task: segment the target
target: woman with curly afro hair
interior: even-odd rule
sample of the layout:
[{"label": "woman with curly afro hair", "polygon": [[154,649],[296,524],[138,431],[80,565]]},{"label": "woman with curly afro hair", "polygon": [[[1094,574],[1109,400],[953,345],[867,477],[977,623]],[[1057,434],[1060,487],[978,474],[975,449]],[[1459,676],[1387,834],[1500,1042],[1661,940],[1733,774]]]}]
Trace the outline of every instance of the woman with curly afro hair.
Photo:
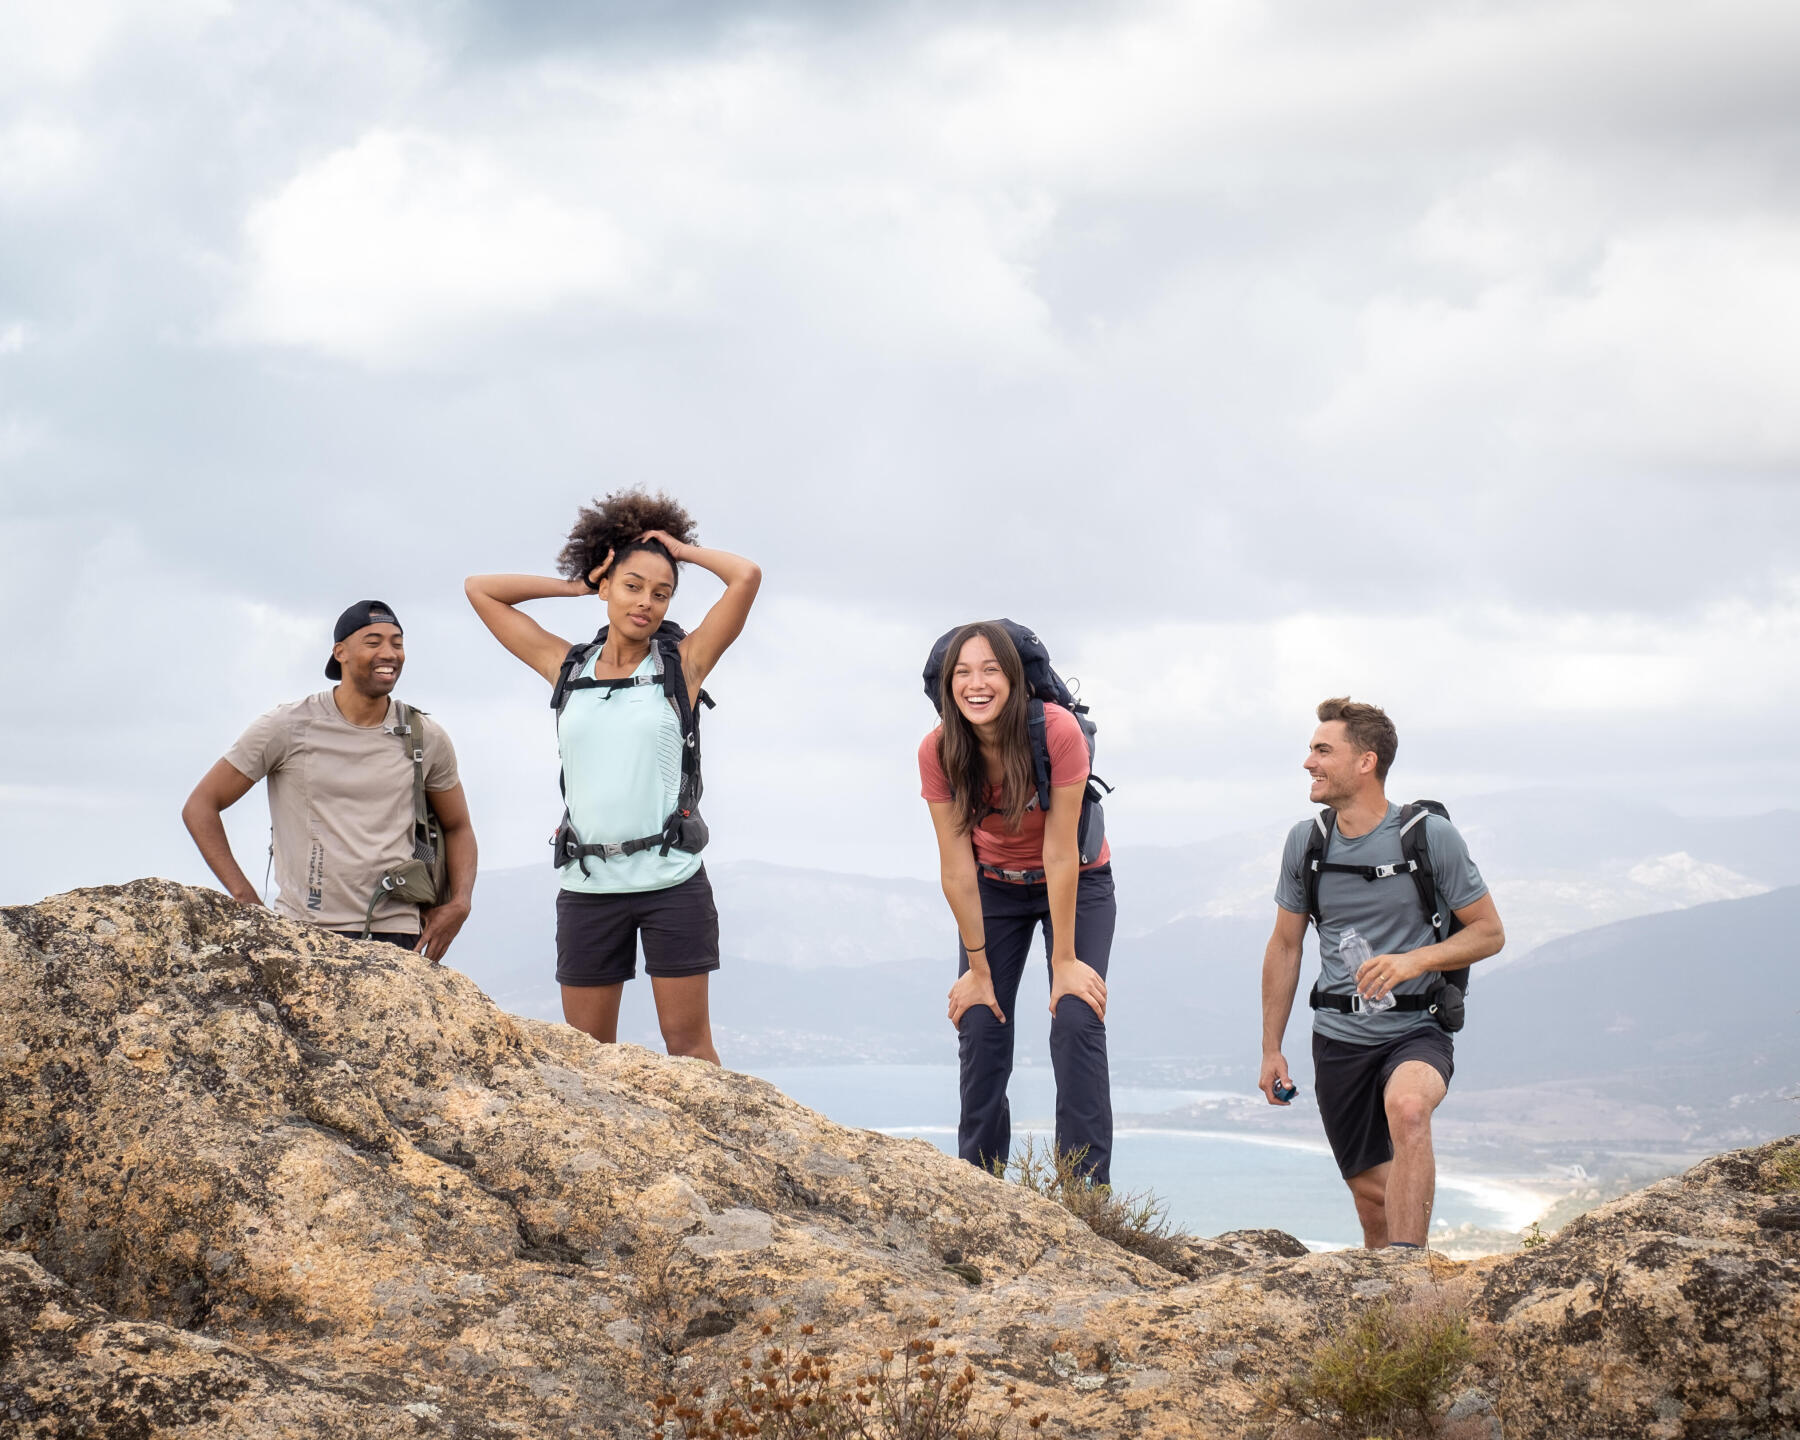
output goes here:
[{"label": "woman with curly afro hair", "polygon": [[[479,617],[505,648],[553,687],[567,810],[554,844],[562,882],[557,904],[557,973],[566,1021],[605,1044],[615,1042],[623,982],[634,977],[640,936],[667,1052],[719,1062],[710,1030],[708,975],[719,966],[718,916],[700,854],[707,833],[694,807],[699,795],[697,712],[705,679],[742,630],[760,585],[761,569],[742,557],[695,544],[695,525],[682,506],[664,496],[629,489],[582,509],[559,557],[560,578],[525,575],[474,575],[464,589]],[[532,599],[595,596],[605,606],[605,625],[593,641],[573,645],[516,608]],[[697,565],[721,579],[726,590],[691,634],[665,620],[684,562]]]}]

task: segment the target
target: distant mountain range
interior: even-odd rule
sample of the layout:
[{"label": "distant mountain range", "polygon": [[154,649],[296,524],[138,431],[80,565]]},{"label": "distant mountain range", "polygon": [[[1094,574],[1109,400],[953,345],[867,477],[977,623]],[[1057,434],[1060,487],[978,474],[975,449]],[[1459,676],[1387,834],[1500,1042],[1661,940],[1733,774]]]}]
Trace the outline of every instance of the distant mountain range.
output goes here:
[{"label": "distant mountain range", "polygon": [[[1800,857],[1780,842],[1798,817],[1786,813],[1737,821],[1688,821],[1664,812],[1562,791],[1470,801],[1458,814],[1509,927],[1508,963],[1486,962],[1475,971],[1470,1027],[1459,1040],[1458,1090],[1515,1091],[1519,1122],[1538,1114],[1581,1129],[1581,1106],[1606,1110],[1602,1129],[1731,1135],[1733,1106],[1747,1125],[1800,1077],[1800,984],[1793,969],[1800,886]],[[954,928],[934,884],[739,861],[710,869],[723,921],[724,965],[713,986],[714,1028],[727,1063],[744,1066],[873,1061],[953,1064],[956,1044],[942,1007],[954,967]],[[1163,849],[1121,847],[1115,861],[1121,912],[1111,971],[1110,1043],[1117,1080],[1249,1090],[1258,1053],[1260,961],[1272,916],[1272,878],[1283,831]],[[553,977],[555,872],[548,866],[485,873],[474,913],[450,959],[507,1009],[552,1019],[561,1013]],[[1013,1016],[1023,1063],[1046,1063],[1047,989],[1041,958],[1027,977]],[[620,1036],[660,1048],[647,985],[627,996]],[[1290,1026],[1288,1053],[1306,1079],[1303,999]],[[1511,1124],[1498,1099],[1493,1124]]]},{"label": "distant mountain range", "polygon": [[1622,921],[1549,943],[1475,988],[1470,1000],[1481,1026],[1458,1063],[1463,1077],[1473,1086],[1501,1086],[1522,1079],[1608,1089],[1673,1105],[1741,1105],[1800,1082],[1800,884],[1756,896]]},{"label": "distant mountain range", "polygon": [[[1786,841],[1800,822],[1800,813],[1785,811],[1738,819],[1697,820],[1597,793],[1546,789],[1510,792],[1451,803],[1452,813],[1500,907],[1509,935],[1508,949],[1489,968],[1499,970],[1552,939],[1615,920],[1762,892],[1800,882],[1800,850]],[[1170,921],[1189,916],[1271,917],[1275,873],[1288,826],[1280,825],[1180,847],[1117,848],[1122,934],[1147,933]],[[1123,899],[1125,885],[1133,886],[1129,910]]]}]

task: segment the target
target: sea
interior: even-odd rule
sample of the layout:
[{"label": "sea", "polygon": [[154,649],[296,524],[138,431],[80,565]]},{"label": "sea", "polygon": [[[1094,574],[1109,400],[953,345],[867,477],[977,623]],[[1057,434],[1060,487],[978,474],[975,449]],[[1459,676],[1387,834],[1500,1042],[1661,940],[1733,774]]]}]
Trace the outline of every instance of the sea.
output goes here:
[{"label": "sea", "polygon": [[[1149,1192],[1162,1202],[1171,1226],[1203,1237],[1238,1229],[1277,1228],[1292,1234],[1317,1251],[1361,1245],[1361,1228],[1313,1112],[1295,1111],[1292,1135],[1238,1132],[1179,1123],[1183,1113],[1214,1100],[1243,1098],[1203,1090],[1114,1085],[1113,1189],[1118,1195]],[[840,1124],[926,1140],[949,1154],[955,1154],[959,1080],[955,1066],[922,1064],[845,1064],[839,1065],[747,1067],[798,1101]],[[1515,1180],[1464,1173],[1440,1164],[1433,1227],[1434,1245],[1471,1229],[1517,1233],[1543,1212],[1549,1197]],[[1054,1081],[1048,1068],[1016,1068],[1009,1090],[1015,1148],[1028,1134],[1047,1145],[1054,1131]]]}]

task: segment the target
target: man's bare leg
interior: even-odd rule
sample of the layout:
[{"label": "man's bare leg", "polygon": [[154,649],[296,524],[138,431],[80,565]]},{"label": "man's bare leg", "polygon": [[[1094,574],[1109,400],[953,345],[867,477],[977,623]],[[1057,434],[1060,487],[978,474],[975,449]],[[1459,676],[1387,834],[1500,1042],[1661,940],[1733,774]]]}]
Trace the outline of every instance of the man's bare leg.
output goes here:
[{"label": "man's bare leg", "polygon": [[602,1043],[616,1043],[623,982],[600,986],[561,986],[562,1007],[567,1023]]},{"label": "man's bare leg", "polygon": [[1389,1174],[1392,1168],[1390,1161],[1352,1175],[1346,1182],[1352,1193],[1363,1232],[1365,1249],[1382,1249],[1388,1242],[1388,1224],[1386,1216],[1385,1200]]},{"label": "man's bare leg", "polygon": [[1435,1191],[1435,1163],[1431,1135],[1431,1115],[1447,1093],[1446,1082],[1433,1066],[1423,1061],[1406,1061],[1396,1068],[1384,1091],[1384,1103],[1395,1156],[1391,1161],[1385,1180],[1386,1243],[1402,1242],[1424,1247],[1427,1242]]}]

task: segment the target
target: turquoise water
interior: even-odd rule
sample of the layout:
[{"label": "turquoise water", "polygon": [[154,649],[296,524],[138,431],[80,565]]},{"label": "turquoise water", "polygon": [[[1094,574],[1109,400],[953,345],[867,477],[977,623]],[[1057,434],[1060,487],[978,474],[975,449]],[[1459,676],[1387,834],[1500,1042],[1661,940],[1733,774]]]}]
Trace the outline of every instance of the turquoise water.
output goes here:
[{"label": "turquoise water", "polygon": [[[1178,1227],[1203,1236],[1241,1228],[1280,1228],[1321,1249],[1362,1243],[1352,1204],[1318,1128],[1317,1113],[1295,1111],[1290,1135],[1250,1136],[1193,1128],[1159,1118],[1116,1128],[1112,1180],[1117,1192],[1152,1191],[1167,1204],[1169,1219]],[[844,1065],[758,1068],[754,1072],[805,1105],[842,1124],[924,1138],[951,1155],[956,1151],[957,1073],[953,1067],[922,1065]],[[1537,1198],[1485,1177],[1440,1172],[1433,1232],[1468,1225],[1517,1231],[1536,1213]],[[1019,1069],[1010,1086],[1015,1145],[1029,1132],[1047,1141],[1053,1126],[1054,1084],[1048,1070]],[[1210,1097],[1208,1091],[1119,1086],[1113,1092],[1115,1114],[1154,1118]]]}]

